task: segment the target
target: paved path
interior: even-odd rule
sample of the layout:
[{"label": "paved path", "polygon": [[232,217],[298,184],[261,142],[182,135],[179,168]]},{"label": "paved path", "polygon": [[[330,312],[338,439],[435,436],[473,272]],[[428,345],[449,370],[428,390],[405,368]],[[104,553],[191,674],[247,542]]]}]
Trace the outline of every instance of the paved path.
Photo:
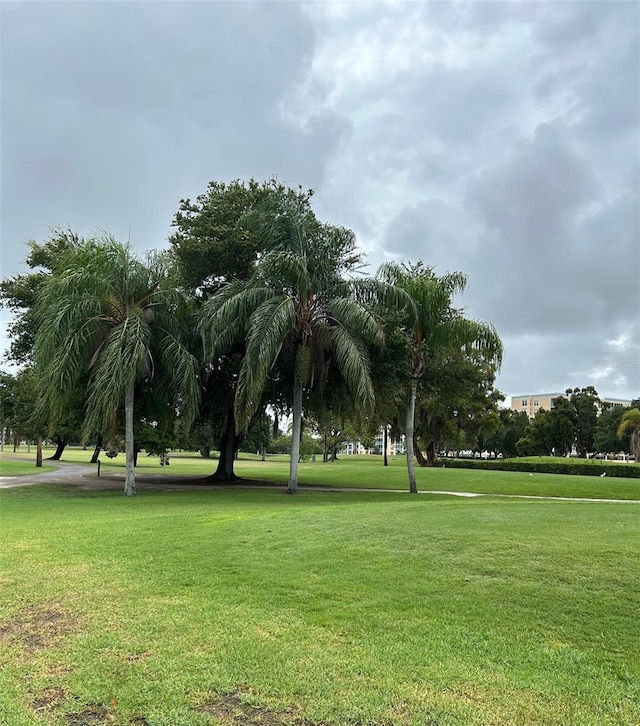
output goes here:
[{"label": "paved path", "polygon": [[[45,483],[58,483],[71,480],[77,480],[92,476],[96,477],[97,465],[71,463],[58,461],[44,460],[43,465],[56,467],[56,471],[38,471],[34,464],[34,470],[33,474],[26,474],[15,476],[0,476],[0,488],[5,488]],[[25,461],[16,457],[14,461]],[[12,460],[9,456],[6,460]]]},{"label": "paved path", "polygon": [[[47,465],[53,465],[57,467],[56,471],[4,477],[0,475],[0,488],[6,488],[44,483],[73,483],[84,489],[122,489],[125,476],[109,474],[98,478],[96,465],[61,462],[52,462],[47,459]],[[136,473],[136,485],[138,490],[163,488],[167,490],[210,489],[245,488],[284,490],[287,485],[241,483],[230,485],[207,483],[205,478],[194,478],[187,475],[153,475]],[[482,493],[458,491],[430,490],[421,490],[418,494],[431,495],[441,495],[468,498],[488,497],[547,501],[640,504],[640,500],[568,497],[556,496]],[[299,490],[304,491],[331,492],[373,492],[401,494],[409,494],[408,490],[388,489],[373,489],[357,487],[329,487],[300,485]]]}]

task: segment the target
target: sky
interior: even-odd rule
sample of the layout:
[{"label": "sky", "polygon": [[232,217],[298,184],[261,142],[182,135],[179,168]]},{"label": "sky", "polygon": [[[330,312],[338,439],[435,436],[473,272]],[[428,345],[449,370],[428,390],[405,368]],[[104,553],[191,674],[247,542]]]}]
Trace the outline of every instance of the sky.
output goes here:
[{"label": "sky", "polygon": [[[373,275],[382,261],[423,261],[439,274],[460,270],[468,275],[468,292],[457,301],[469,317],[493,323],[504,342],[505,359],[496,384],[507,396],[551,392],[593,384],[603,397],[640,398],[640,5],[635,2],[384,2],[125,2],[104,0],[100,2],[1,2],[0,7],[0,271],[3,278],[25,271],[26,240],[45,241],[50,227],[65,226],[85,236],[104,229],[141,251],[165,246],[180,198],[195,198],[213,180],[277,178],[288,185],[315,189],[313,206],[321,220],[353,229]],[[2,312],[2,343],[9,318]]]}]

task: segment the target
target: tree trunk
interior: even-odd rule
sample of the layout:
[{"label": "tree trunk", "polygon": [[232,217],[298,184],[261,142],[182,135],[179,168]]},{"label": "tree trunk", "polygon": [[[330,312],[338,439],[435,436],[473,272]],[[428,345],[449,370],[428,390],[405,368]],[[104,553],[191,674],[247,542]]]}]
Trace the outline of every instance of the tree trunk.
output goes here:
[{"label": "tree trunk", "polygon": [[128,384],[125,394],[125,435],[126,469],[124,492],[125,496],[134,496],[136,493],[136,489],[134,465],[134,380]]},{"label": "tree trunk", "polygon": [[42,467],[43,463],[42,450],[42,436],[38,434],[37,438],[36,461],[36,467]]},{"label": "tree trunk", "polygon": [[408,397],[406,419],[405,425],[406,453],[407,466],[409,483],[409,489],[411,493],[418,493],[416,482],[414,459],[413,441],[414,433],[414,422],[417,382],[415,378],[411,381]]},{"label": "tree trunk", "polygon": [[58,436],[56,440],[56,445],[57,445],[55,453],[49,458],[52,460],[59,461],[65,448],[67,444],[67,440],[65,436]]},{"label": "tree trunk", "polygon": [[426,454],[427,466],[431,467],[435,466],[437,458],[437,443],[434,441],[430,441],[426,449]]},{"label": "tree trunk", "polygon": [[429,462],[422,452],[420,448],[418,443],[417,436],[414,434],[413,440],[414,452],[417,462],[420,467],[425,467],[429,466]]},{"label": "tree trunk", "polygon": [[210,480],[227,482],[232,481],[236,481],[240,478],[234,473],[234,463],[240,440],[235,431],[235,418],[232,405],[227,411],[224,421],[219,444],[220,452],[217,469],[209,478]]},{"label": "tree trunk", "polygon": [[388,426],[385,424],[383,432],[383,464],[386,468],[388,465]]},{"label": "tree trunk", "polygon": [[97,464],[98,460],[102,447],[102,436],[98,436],[96,443],[90,462],[92,464]]},{"label": "tree trunk", "polygon": [[297,492],[298,478],[298,465],[300,453],[300,441],[301,435],[303,384],[296,370],[294,382],[293,405],[292,447],[291,451],[290,472],[288,487],[288,494],[294,494]]}]

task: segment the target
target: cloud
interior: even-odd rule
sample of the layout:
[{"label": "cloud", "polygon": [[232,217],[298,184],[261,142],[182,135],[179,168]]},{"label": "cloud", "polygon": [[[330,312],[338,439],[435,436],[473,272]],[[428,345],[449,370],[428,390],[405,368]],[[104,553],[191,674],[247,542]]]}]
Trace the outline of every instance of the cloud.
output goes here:
[{"label": "cloud", "polygon": [[[3,275],[18,269],[28,237],[43,238],[49,225],[68,224],[84,235],[101,226],[126,239],[131,224],[133,242],[141,249],[163,245],[180,198],[202,193],[208,181],[276,175],[289,184],[316,188],[316,208],[322,219],[353,228],[374,269],[387,258],[422,259],[440,272],[457,269],[469,274],[469,292],[462,301],[472,317],[492,320],[505,341],[506,356],[499,384],[507,393],[566,388],[597,380],[607,395],[630,396],[640,391],[639,370],[592,362],[638,354],[640,294],[640,144],[640,7],[634,3],[393,2],[219,3],[149,1],[109,3],[5,3],[0,5],[3,103],[1,221]],[[606,341],[624,341],[625,351],[616,351]]]},{"label": "cloud", "polygon": [[282,113],[282,105],[304,77],[313,58],[316,35],[311,19],[296,5],[252,3],[47,3],[3,4],[2,13],[3,158],[2,163],[3,199],[2,238],[9,244],[45,235],[47,225],[67,224],[86,232],[102,226],[122,235],[132,223],[134,244],[146,247],[162,245],[180,197],[199,194],[210,179],[266,177],[276,174],[293,184],[320,186],[328,159],[350,125],[327,109],[300,128]]}]

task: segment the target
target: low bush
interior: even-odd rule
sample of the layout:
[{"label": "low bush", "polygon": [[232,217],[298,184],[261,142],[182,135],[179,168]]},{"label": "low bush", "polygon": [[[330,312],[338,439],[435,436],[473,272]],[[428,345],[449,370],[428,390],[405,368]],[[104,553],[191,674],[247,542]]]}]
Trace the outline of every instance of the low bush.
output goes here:
[{"label": "low bush", "polygon": [[516,458],[512,459],[483,460],[475,459],[439,459],[438,464],[447,468],[458,468],[524,472],[592,476],[605,476],[625,478],[640,478],[640,466],[636,464],[606,462],[593,460],[581,460],[577,462],[570,459],[533,461]]}]

